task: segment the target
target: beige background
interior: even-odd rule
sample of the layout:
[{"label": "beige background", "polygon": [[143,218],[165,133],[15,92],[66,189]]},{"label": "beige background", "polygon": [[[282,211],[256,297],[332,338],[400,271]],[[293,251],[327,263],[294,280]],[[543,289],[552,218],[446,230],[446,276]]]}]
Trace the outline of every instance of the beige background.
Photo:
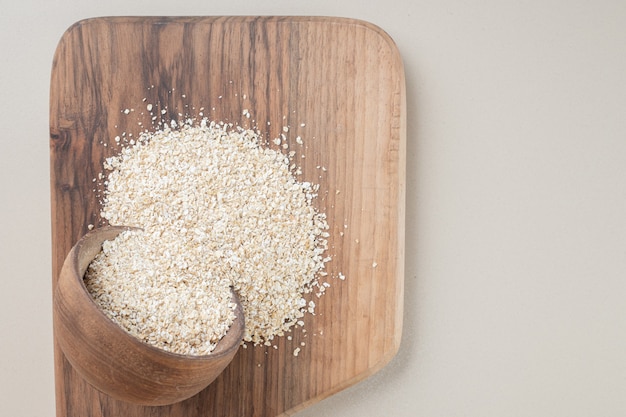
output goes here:
[{"label": "beige background", "polygon": [[405,329],[399,354],[389,366],[370,379],[298,414],[303,417],[322,416],[626,416],[626,2],[619,0],[439,1],[417,0],[292,0],[166,1],[2,0],[0,16],[0,123],[0,222],[0,416],[54,416],[51,315],[48,135],[49,76],[54,49],[65,28],[82,18],[106,15],[214,15],[245,14],[330,15],[365,19],[382,27],[395,39],[405,62],[408,94],[407,240]]}]

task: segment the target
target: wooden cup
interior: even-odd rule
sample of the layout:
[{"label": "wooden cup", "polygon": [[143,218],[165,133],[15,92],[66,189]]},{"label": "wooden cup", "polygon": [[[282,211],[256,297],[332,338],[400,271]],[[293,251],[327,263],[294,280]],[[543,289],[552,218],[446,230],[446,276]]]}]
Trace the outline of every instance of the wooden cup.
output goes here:
[{"label": "wooden cup", "polygon": [[233,301],[237,303],[236,318],[228,332],[219,342],[211,354],[198,356],[175,354],[144,343],[128,333],[107,317],[95,303],[84,285],[83,276],[89,264],[100,250],[104,241],[114,239],[119,233],[132,228],[121,226],[107,226],[90,231],[77,242],[65,259],[54,294],[53,309],[54,330],[59,346],[74,369],[87,381],[97,389],[117,399],[144,405],[167,405],[190,398],[213,382],[234,357],[242,340],[245,326],[242,306],[233,291]]}]

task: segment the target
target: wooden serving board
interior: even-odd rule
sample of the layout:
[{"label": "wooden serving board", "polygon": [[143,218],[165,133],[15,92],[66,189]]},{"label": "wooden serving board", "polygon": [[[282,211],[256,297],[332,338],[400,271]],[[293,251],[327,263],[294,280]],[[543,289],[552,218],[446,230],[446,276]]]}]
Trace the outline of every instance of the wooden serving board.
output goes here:
[{"label": "wooden serving board", "polygon": [[[151,103],[167,120],[199,115],[248,127],[256,126],[268,140],[276,137],[288,126],[287,142],[302,170],[301,180],[321,184],[317,207],[327,214],[331,231],[327,282],[332,286],[316,301],[316,316],[306,315],[305,326],[275,341],[276,348],[263,346],[241,348],[230,366],[205,390],[184,402],[162,407],[146,407],[114,400],[91,387],[72,369],[55,342],[57,417],[111,416],[116,417],[274,416],[291,414],[365,378],[383,367],[398,351],[401,336],[403,299],[405,167],[405,84],[402,63],[393,41],[380,29],[365,22],[348,19],[313,17],[117,17],[90,19],[76,23],[62,36],[54,59],[51,81],[50,126],[53,284],[72,245],[86,232],[89,224],[101,225],[97,179],[105,158],[120,152],[115,137],[124,132],[138,134],[143,128],[153,129],[146,106]],[[292,354],[300,346],[299,356]]]}]

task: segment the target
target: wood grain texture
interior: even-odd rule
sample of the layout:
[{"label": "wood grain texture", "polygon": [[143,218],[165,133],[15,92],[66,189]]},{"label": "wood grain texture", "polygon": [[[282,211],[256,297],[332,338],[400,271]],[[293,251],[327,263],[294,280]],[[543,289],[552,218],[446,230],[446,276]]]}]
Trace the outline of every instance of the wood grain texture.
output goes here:
[{"label": "wood grain texture", "polygon": [[[99,203],[94,184],[105,158],[118,152],[114,138],[122,132],[138,133],[151,123],[145,105],[151,103],[169,119],[180,120],[182,115],[198,116],[201,111],[213,120],[257,127],[267,139],[281,135],[283,126],[290,126],[286,139],[303,170],[300,180],[320,183],[319,209],[327,214],[331,228],[329,242],[332,261],[327,264],[331,288],[316,303],[316,316],[306,315],[304,328],[276,341],[277,349],[263,346],[240,348],[233,361],[213,384],[192,398],[169,406],[152,407],[140,406],[113,399],[91,387],[75,372],[56,344],[55,353],[57,416],[193,417],[197,416],[270,417],[290,414],[355,383],[382,368],[396,353],[401,339],[404,268],[404,209],[406,125],[404,72],[394,43],[382,30],[370,24],[350,19],[298,17],[213,17],[153,18],[100,18],[78,22],[63,35],[55,55],[51,81],[50,122],[53,276],[55,286],[65,256],[90,224],[101,224]],[[250,119],[241,116],[245,108],[253,115]],[[303,147],[295,142],[298,135],[304,139]],[[296,347],[302,347],[299,356],[292,355]],[[346,276],[345,281],[336,278],[340,272]],[[135,109],[128,116],[120,110]]]}]

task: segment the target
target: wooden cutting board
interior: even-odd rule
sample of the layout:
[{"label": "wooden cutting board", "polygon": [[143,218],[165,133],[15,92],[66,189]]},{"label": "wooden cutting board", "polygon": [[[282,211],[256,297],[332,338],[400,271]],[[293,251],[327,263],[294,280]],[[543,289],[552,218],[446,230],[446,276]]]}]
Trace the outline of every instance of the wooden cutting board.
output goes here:
[{"label": "wooden cutting board", "polygon": [[89,224],[101,225],[98,178],[104,159],[119,152],[116,136],[153,128],[146,104],[152,104],[167,120],[199,115],[248,127],[256,126],[268,140],[284,134],[302,170],[300,180],[321,184],[317,207],[327,214],[331,232],[326,295],[316,299],[316,316],[306,315],[304,326],[275,341],[276,348],[263,346],[241,348],[230,366],[207,389],[185,401],[165,407],[145,407],[114,400],[91,387],[72,369],[55,342],[57,417],[102,416],[106,417],[287,416],[359,381],[385,366],[399,349],[402,327],[405,195],[405,84],[402,63],[393,41],[378,27],[358,20],[315,17],[117,17],[91,19],[75,23],[63,36],[56,51],[51,76],[50,131],[53,285],[72,245],[86,232]]}]

